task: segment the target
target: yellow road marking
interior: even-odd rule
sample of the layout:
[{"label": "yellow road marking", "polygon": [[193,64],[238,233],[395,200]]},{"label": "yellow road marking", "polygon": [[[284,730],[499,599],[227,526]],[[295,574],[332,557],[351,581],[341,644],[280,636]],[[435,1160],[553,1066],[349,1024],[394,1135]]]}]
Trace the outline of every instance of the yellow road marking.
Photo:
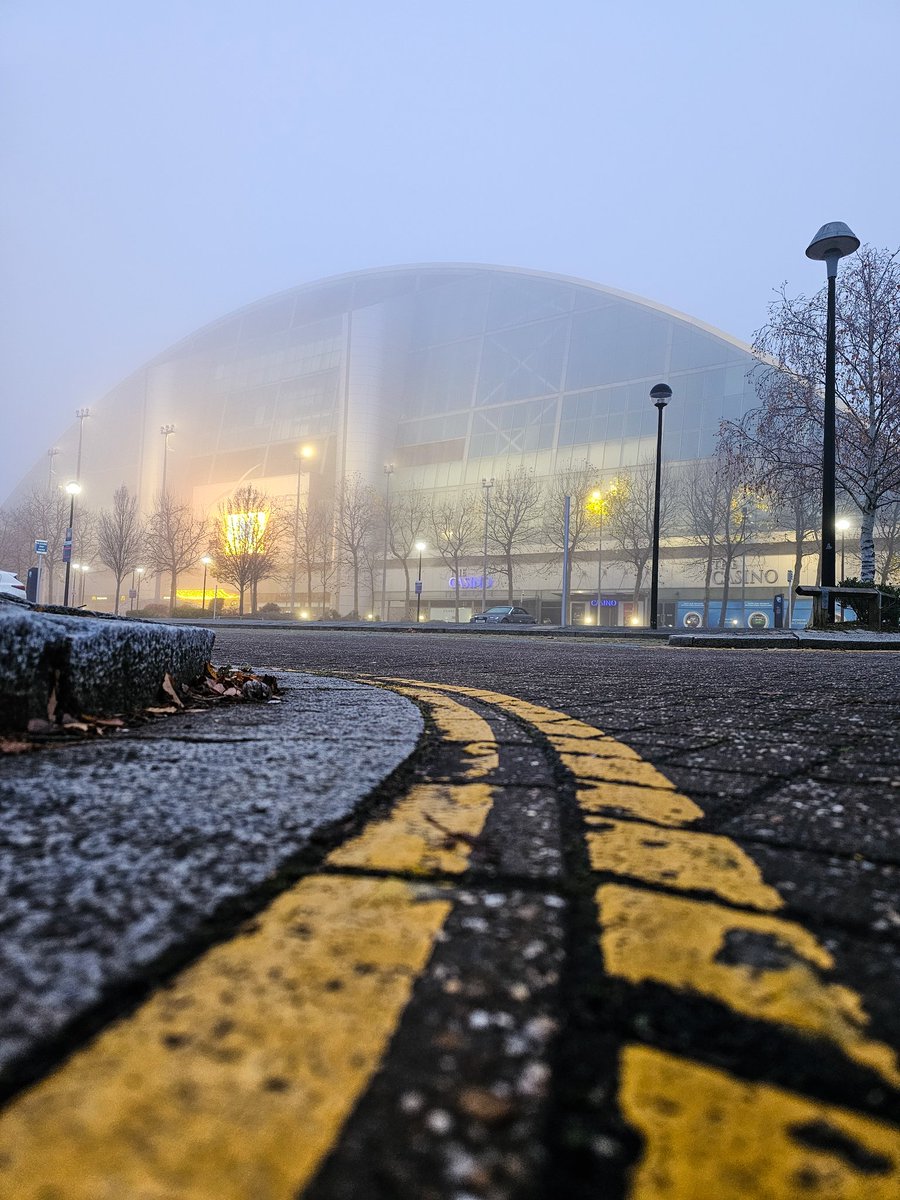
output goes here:
[{"label": "yellow road marking", "polygon": [[[675,829],[661,829],[655,825],[641,822],[608,820],[587,832],[589,856],[593,869],[631,877],[685,891],[709,891],[733,903],[769,911],[784,906],[777,891],[764,883],[758,865],[730,839],[721,836]],[[658,927],[656,933],[663,934],[665,927]]]},{"label": "yellow road marking", "polygon": [[865,1039],[868,1018],[857,993],[841,985],[824,981],[821,975],[834,967],[832,956],[800,925],[772,916],[734,911],[712,903],[657,895],[633,888],[605,884],[597,892],[604,963],[610,972],[635,983],[651,980],[681,991],[693,991],[707,996],[753,1018],[787,1026],[834,1042],[847,1057],[874,1070],[895,1087],[900,1083],[894,1052],[888,1046]]},{"label": "yellow road marking", "polygon": [[[835,1043],[844,1054],[898,1087],[900,1077],[893,1048],[865,1038],[868,1017],[857,992],[820,978],[833,967],[832,956],[802,926],[769,915],[785,903],[763,879],[756,863],[732,839],[682,828],[704,816],[699,807],[627,747],[620,753],[605,733],[550,709],[490,691],[453,685],[445,689],[495,706],[539,728],[575,779],[577,800],[588,820],[588,850],[593,869],[687,892],[711,892],[751,912],[611,883],[598,890],[601,948],[607,970],[636,984],[648,980],[711,997],[743,1014]],[[655,1100],[638,1113],[628,1074],[622,1083],[625,1114],[653,1140],[633,1200],[793,1200],[798,1193],[830,1200],[876,1200],[896,1194],[896,1162],[886,1187],[831,1161],[825,1171],[820,1154],[806,1149],[787,1158],[783,1179],[767,1151],[768,1167],[761,1171],[759,1150],[768,1121],[756,1121],[754,1106],[758,1097],[784,1096],[807,1113],[824,1109],[772,1088],[753,1087],[691,1063],[684,1063],[672,1098]],[[693,1106],[678,1127],[680,1142],[659,1142],[667,1106],[676,1101]],[[833,1119],[846,1129],[878,1130],[878,1138],[896,1138],[895,1130],[847,1113]],[[750,1117],[725,1122],[718,1097],[727,1090],[737,1098],[731,1108]],[[719,1176],[715,1151],[698,1160],[696,1146],[717,1146],[727,1163]],[[747,946],[761,956],[762,967],[739,961]],[[643,819],[596,821],[596,816],[611,811]],[[659,1126],[650,1126],[647,1111],[660,1104]],[[801,1188],[805,1180],[818,1180],[824,1181],[815,1193]],[[787,1179],[795,1166],[804,1171],[795,1186]],[[635,1049],[656,1064],[667,1056]],[[743,1127],[755,1131],[744,1140]]]},{"label": "yellow road marking", "polygon": [[628,1046],[622,1056],[620,1095],[624,1117],[644,1135],[645,1147],[631,1184],[629,1200],[800,1200],[894,1200],[900,1191],[900,1138],[894,1128],[837,1107],[811,1101],[776,1087],[737,1081],[725,1073],[645,1047]]},{"label": "yellow road marking", "polygon": [[[24,1094],[0,1118],[0,1200],[285,1200],[293,1198],[314,1173],[378,1065],[451,906],[431,890],[425,899],[406,882],[316,875],[302,881],[266,908],[246,934],[213,949],[127,1019],[110,1027],[51,1076]],[[413,786],[388,815],[326,859],[327,864],[414,871],[463,871],[491,804],[492,790],[486,782]],[[482,777],[497,764],[496,741],[488,724],[455,701],[427,696],[443,739],[459,746],[465,778]],[[451,839],[425,817],[462,836]]]},{"label": "yellow road marking", "polygon": [[385,820],[371,822],[362,833],[332,852],[325,861],[328,866],[362,868],[427,875],[434,872],[461,873],[467,869],[472,839],[480,833],[492,803],[492,788],[483,782],[457,785],[426,784],[413,787],[405,798],[395,805]]},{"label": "yellow road marking", "polygon": [[576,788],[576,798],[582,811],[588,816],[607,814],[612,815],[626,814],[668,827],[677,827],[689,824],[701,818],[704,814],[695,802],[677,792],[628,784],[600,783],[593,782]]},{"label": "yellow road marking", "polygon": [[269,906],[254,932],[215,948],[127,1019],[110,1028],[57,1072],[22,1096],[0,1119],[0,1196],[5,1200],[269,1200],[291,1200],[312,1175],[377,1066],[451,905],[444,900],[422,899],[403,881],[317,877],[307,879]]},{"label": "yellow road marking", "polygon": [[[492,804],[492,788],[483,781],[460,784],[424,784],[413,787],[383,821],[371,821],[360,835],[350,840],[329,855],[327,865],[421,874],[437,872],[462,873],[468,866],[471,842],[481,831]],[[483,780],[499,763],[496,739],[488,723],[471,710],[438,693],[414,687],[397,688],[402,694],[427,702],[444,744],[455,744],[462,757],[461,777]]]},{"label": "yellow road marking", "polygon": [[[577,799],[587,814],[619,810],[668,826],[688,825],[704,815],[694,801],[678,792],[664,775],[643,760],[637,752],[598,729],[560,712],[486,689],[403,680],[397,689],[422,698],[441,691],[467,696],[498,708],[529,723],[545,737],[577,781]],[[383,680],[395,688],[395,682]]]}]

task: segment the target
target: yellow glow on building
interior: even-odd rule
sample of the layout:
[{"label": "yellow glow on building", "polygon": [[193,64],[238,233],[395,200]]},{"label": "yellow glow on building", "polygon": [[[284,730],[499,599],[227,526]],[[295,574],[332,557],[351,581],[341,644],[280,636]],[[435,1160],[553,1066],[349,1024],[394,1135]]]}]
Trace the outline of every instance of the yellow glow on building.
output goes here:
[{"label": "yellow glow on building", "polygon": [[226,541],[229,551],[234,554],[255,553],[260,547],[263,541],[269,515],[267,511],[247,513],[228,513],[224,519],[224,526]]}]

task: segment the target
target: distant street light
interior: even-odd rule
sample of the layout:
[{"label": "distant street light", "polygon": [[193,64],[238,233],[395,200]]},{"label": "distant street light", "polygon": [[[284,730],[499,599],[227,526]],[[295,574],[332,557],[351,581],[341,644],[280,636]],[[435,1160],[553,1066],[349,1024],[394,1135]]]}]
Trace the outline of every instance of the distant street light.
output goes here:
[{"label": "distant street light", "polygon": [[133,575],[133,588],[134,586],[134,574],[136,574],[137,579],[136,588],[135,605],[138,609],[140,606],[140,591],[142,579],[142,576],[145,570],[143,567],[137,567]]},{"label": "distant street light", "polygon": [[488,534],[490,503],[490,492],[495,482],[493,477],[489,479],[482,478],[482,484],[485,508],[484,523],[483,558],[482,587],[482,613],[486,611],[488,560]]},{"label": "distant street light", "polygon": [[54,457],[60,453],[60,449],[58,447],[54,447],[47,450],[48,460],[48,491],[52,486],[52,479],[54,472]]},{"label": "distant street light", "polygon": [[212,558],[208,556],[204,556],[201,560],[203,564],[203,572],[202,593],[201,610],[205,612],[205,604],[207,577],[208,566],[213,562]]},{"label": "distant street light", "polygon": [[650,611],[650,629],[658,629],[658,587],[659,565],[660,511],[660,496],[663,423],[663,411],[672,396],[672,390],[666,383],[654,385],[650,392],[650,398],[658,412],[658,423],[656,453],[654,507],[652,547]]},{"label": "distant street light", "polygon": [[420,540],[415,542],[415,548],[418,552],[418,570],[416,590],[416,619],[418,625],[420,618],[420,613],[422,586],[422,554],[427,548],[427,543]]},{"label": "distant street light", "polygon": [[76,479],[66,484],[65,490],[70,497],[70,507],[68,524],[63,549],[63,556],[66,566],[64,588],[64,607],[68,607],[69,599],[71,557],[73,541],[75,497],[82,491],[81,486]]},{"label": "distant street light", "polygon": [[[835,434],[836,282],[838,259],[856,252],[861,242],[844,222],[832,222],[822,226],[806,250],[806,256],[814,260],[827,262],[827,312],[825,386],[823,428],[822,497],[820,574],[822,587],[827,589],[835,586],[835,477],[836,441]],[[834,597],[828,593],[827,620],[834,622]]]},{"label": "distant street light", "polygon": [[394,463],[387,463],[383,468],[386,479],[385,492],[385,518],[381,594],[381,620],[387,620],[386,595],[386,582],[388,549],[390,526],[390,491],[391,477],[395,470]]}]

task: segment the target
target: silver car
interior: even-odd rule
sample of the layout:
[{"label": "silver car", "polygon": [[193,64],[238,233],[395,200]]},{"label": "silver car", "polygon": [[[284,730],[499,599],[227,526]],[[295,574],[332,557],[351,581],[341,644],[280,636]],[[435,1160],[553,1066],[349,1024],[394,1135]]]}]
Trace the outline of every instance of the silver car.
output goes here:
[{"label": "silver car", "polygon": [[470,623],[494,623],[532,625],[536,624],[536,619],[523,608],[514,606],[494,606],[481,613],[477,613],[470,618]]}]

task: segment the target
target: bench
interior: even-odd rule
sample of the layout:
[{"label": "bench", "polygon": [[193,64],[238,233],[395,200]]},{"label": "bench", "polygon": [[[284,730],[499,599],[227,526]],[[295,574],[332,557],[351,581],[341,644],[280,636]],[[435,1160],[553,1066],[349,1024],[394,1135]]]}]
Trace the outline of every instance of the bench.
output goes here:
[{"label": "bench", "polygon": [[882,592],[875,588],[845,587],[798,586],[795,590],[798,595],[813,597],[812,628],[825,628],[832,625],[835,600],[843,606],[848,604],[854,611],[860,624],[870,629],[880,630],[882,622]]}]

